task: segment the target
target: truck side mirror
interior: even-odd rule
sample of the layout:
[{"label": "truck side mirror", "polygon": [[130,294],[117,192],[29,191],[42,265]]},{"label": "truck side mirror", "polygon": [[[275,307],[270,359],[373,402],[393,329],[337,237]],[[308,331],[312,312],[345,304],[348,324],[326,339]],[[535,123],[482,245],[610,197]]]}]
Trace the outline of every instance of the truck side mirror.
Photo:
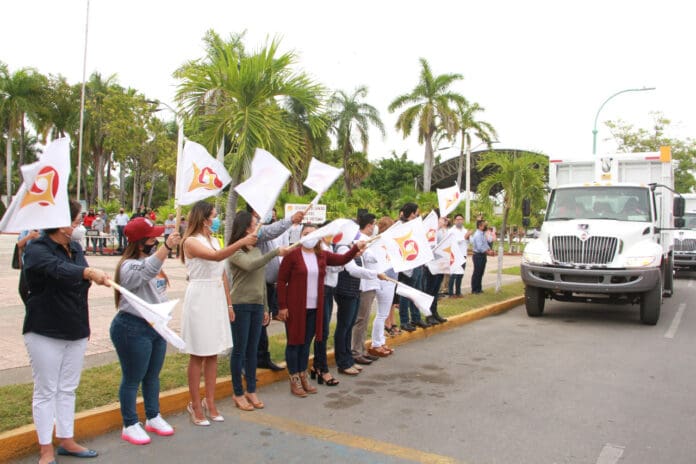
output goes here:
[{"label": "truck side mirror", "polygon": [[522,200],[522,213],[523,217],[527,217],[530,216],[531,212],[531,203],[530,199],[526,198]]},{"label": "truck side mirror", "polygon": [[674,217],[680,217],[684,216],[685,210],[685,199],[681,196],[675,196],[673,202],[673,213]]},{"label": "truck side mirror", "polygon": [[674,219],[674,224],[675,228],[684,228],[686,223],[685,219],[682,217],[678,217]]}]

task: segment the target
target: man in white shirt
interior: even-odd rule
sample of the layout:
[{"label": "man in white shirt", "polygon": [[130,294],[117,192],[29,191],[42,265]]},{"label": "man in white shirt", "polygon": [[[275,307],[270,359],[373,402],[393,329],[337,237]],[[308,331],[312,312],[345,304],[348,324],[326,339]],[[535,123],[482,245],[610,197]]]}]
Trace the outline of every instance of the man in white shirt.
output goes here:
[{"label": "man in white shirt", "polygon": [[124,208],[121,208],[119,212],[114,219],[116,225],[118,236],[118,252],[122,253],[124,251],[127,244],[127,240],[124,233],[125,227],[129,220],[129,216],[124,213]]},{"label": "man in white shirt", "polygon": [[[466,259],[468,251],[468,241],[470,233],[463,226],[464,222],[464,218],[462,214],[456,214],[454,221],[454,226],[450,229],[450,233],[454,236],[462,254]],[[448,285],[448,296],[453,297],[461,297],[461,283],[466,265],[466,261],[461,265],[461,269],[452,269]]]}]

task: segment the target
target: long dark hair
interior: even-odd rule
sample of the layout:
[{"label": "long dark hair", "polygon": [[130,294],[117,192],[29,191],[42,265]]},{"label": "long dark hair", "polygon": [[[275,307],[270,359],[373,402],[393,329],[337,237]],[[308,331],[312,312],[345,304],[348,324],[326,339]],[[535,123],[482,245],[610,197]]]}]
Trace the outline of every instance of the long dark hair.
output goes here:
[{"label": "long dark hair", "polygon": [[201,201],[196,202],[189,213],[187,221],[187,227],[183,237],[179,246],[181,251],[181,259],[182,263],[185,262],[184,241],[189,237],[202,232],[204,227],[204,222],[211,215],[214,208],[212,204],[201,200]]},{"label": "long dark hair", "polygon": [[[139,259],[141,254],[141,249],[150,238],[147,237],[133,242],[129,242],[124,251],[119,261],[118,261],[114,275],[114,282],[120,285],[120,273],[122,265],[127,259]],[[120,292],[118,290],[114,289],[115,302],[117,310],[119,305],[121,296]],[[160,272],[164,277],[168,287],[170,284],[168,277],[161,268]]]},{"label": "long dark hair", "polygon": [[410,202],[408,202],[403,205],[399,212],[400,213],[399,218],[401,220],[405,222],[408,221],[409,216],[416,213],[418,209],[418,205],[414,203]]},{"label": "long dark hair", "polygon": [[[247,229],[251,226],[253,219],[253,214],[247,211],[239,211],[235,216],[231,229],[230,233],[227,240],[227,244],[232,244],[239,240],[243,238],[247,235]],[[249,248],[245,246],[244,250],[249,252]]]}]

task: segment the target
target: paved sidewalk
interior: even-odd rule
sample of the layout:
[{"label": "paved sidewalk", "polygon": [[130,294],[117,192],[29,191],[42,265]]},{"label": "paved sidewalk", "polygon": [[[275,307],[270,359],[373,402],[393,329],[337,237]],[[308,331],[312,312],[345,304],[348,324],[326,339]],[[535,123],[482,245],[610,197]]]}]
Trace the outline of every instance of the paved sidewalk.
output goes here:
[{"label": "paved sidewalk", "polygon": [[[24,307],[17,291],[19,271],[12,269],[10,265],[16,235],[0,234],[0,304],[0,381],[0,385],[32,382],[28,358],[21,332],[24,315]],[[85,367],[97,366],[117,360],[109,335],[109,327],[115,312],[113,292],[110,288],[93,285],[89,293],[90,319],[92,334],[87,347]],[[171,282],[171,287],[168,291],[169,298],[181,300],[175,308],[170,327],[179,332],[183,297],[186,287],[186,269],[179,259],[166,260],[164,268]],[[120,257],[112,256],[88,255],[87,260],[90,265],[101,269],[113,276],[116,265]],[[489,258],[483,284],[486,289],[495,286],[497,258]],[[502,267],[519,266],[520,256],[504,256]],[[269,328],[269,334],[283,333],[285,327],[279,322],[273,321]],[[468,293],[472,266],[468,265],[463,280],[464,291]],[[503,284],[519,281],[519,277],[515,276],[503,275]]]}]

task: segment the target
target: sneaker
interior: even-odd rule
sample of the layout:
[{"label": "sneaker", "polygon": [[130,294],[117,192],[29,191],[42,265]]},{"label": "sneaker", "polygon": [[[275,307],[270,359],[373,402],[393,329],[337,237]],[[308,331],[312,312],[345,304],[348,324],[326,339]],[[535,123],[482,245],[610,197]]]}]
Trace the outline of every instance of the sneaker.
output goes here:
[{"label": "sneaker", "polygon": [[149,432],[153,432],[158,435],[163,436],[170,436],[174,434],[174,430],[171,425],[164,420],[159,413],[157,416],[151,419],[146,420],[145,429]]},{"label": "sneaker", "polygon": [[135,424],[127,427],[122,428],[122,434],[121,438],[126,441],[132,444],[139,445],[143,445],[148,444],[152,441],[149,436],[142,427],[140,423]]}]

